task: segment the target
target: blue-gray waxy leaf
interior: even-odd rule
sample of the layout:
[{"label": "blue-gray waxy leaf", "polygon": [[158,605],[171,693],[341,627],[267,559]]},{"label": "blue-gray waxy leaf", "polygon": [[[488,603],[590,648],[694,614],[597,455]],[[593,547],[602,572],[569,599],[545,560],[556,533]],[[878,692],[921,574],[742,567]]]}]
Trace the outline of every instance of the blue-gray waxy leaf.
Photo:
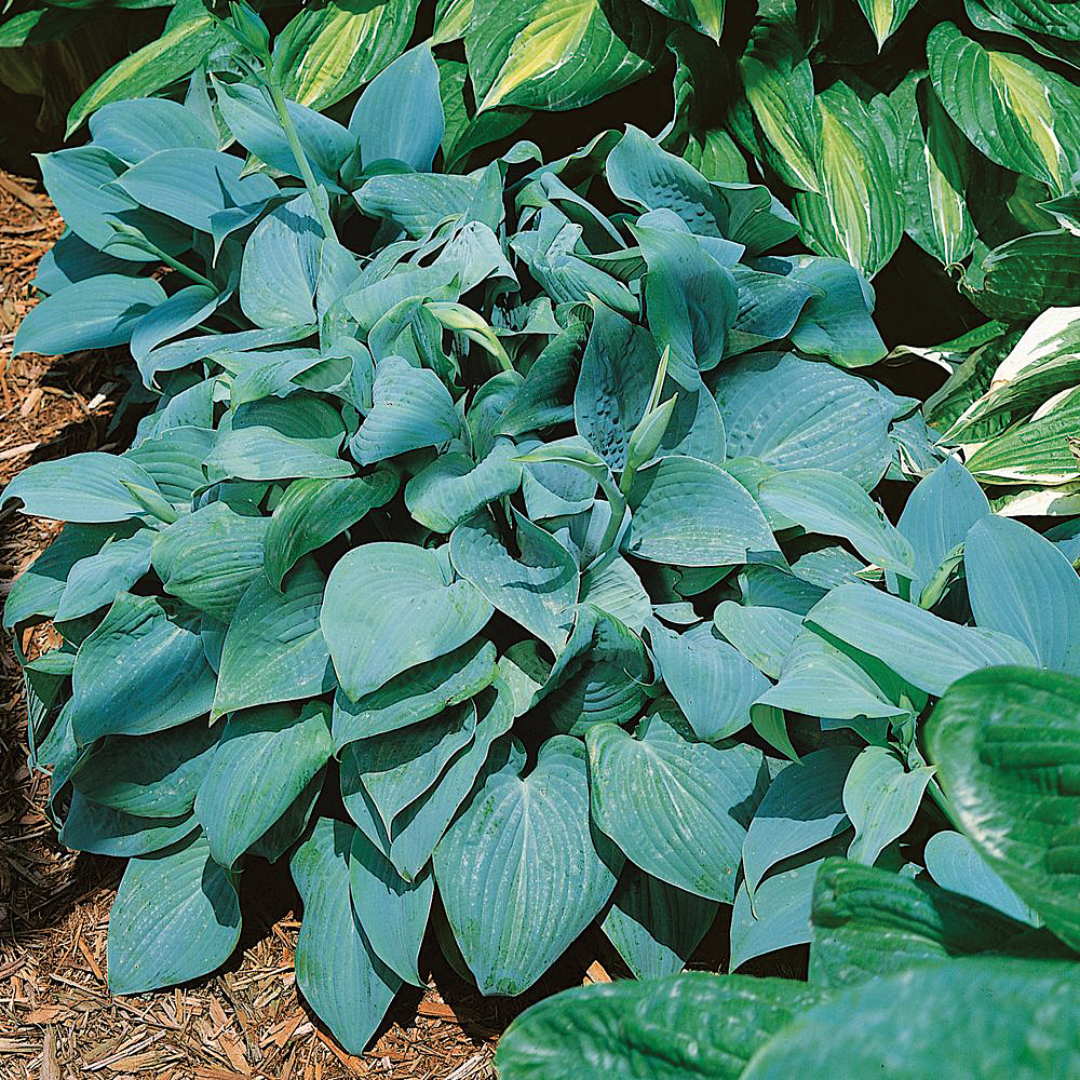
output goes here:
[{"label": "blue-gray waxy leaf", "polygon": [[635,864],[661,880],[700,896],[729,904],[734,899],[736,876],[747,826],[768,782],[760,750],[736,743],[714,744],[697,741],[676,714],[672,722],[659,710],[642,722],[636,737],[611,724],[595,725],[588,733],[592,811],[595,822]]},{"label": "blue-gray waxy leaf", "polygon": [[72,676],[72,724],[76,739],[85,744],[107,734],[146,734],[176,726],[208,712],[214,697],[214,677],[204,655],[195,611],[164,605],[155,599],[120,593],[105,618],[81,646]]},{"label": "blue-gray waxy leaf", "polygon": [[239,902],[233,876],[212,861],[206,838],[199,834],[173,847],[150,856],[130,860],[110,916],[108,947],[109,991],[118,994],[138,993],[187,981],[214,970],[229,958],[239,939],[241,926]]},{"label": "blue-gray waxy leaf", "polygon": [[323,817],[317,818],[310,835],[292,856],[289,868],[304,904],[304,916],[297,944],[295,962],[297,983],[304,996],[330,1028],[336,1039],[351,1053],[362,1053],[402,982],[376,955],[355,915],[350,896],[350,855],[355,827],[344,822]]},{"label": "blue-gray waxy leaf", "polygon": [[320,621],[339,682],[346,695],[354,701],[416,665],[448,653],[470,640],[487,622],[493,610],[482,594],[468,580],[455,580],[447,551],[388,542],[367,544],[354,549],[337,563],[329,578]]},{"label": "blue-gray waxy leaf", "polygon": [[516,748],[503,768],[491,774],[435,850],[435,875],[454,937],[483,994],[517,994],[530,987],[595,916],[613,891],[622,859],[605,838],[595,833],[589,818],[589,782],[584,748],[578,739],[558,736],[544,744],[534,770],[523,777],[524,753]]},{"label": "blue-gray waxy leaf", "polygon": [[195,814],[205,833],[214,860],[223,867],[232,867],[242,854],[271,828],[284,814],[330,757],[329,708],[321,702],[310,702],[301,709],[286,705],[272,705],[236,713],[228,720],[195,801]]}]

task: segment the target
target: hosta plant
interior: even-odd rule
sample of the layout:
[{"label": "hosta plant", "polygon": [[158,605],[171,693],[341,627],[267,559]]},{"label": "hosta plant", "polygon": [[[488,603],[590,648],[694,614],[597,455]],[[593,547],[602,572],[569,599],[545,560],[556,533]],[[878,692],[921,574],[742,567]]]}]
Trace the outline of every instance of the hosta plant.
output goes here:
[{"label": "hosta plant", "polygon": [[502,1080],[555,1080],[580,1070],[663,1080],[698,1076],[719,1080],[781,1080],[808,1069],[814,1074],[860,1077],[889,1072],[915,1080],[1003,1075],[1031,1078],[1076,1076],[1077,989],[1080,985],[1080,909],[1075,839],[1080,802],[1069,777],[1080,741],[1080,679],[1019,668],[999,668],[968,675],[947,692],[928,724],[925,741],[960,832],[946,828],[932,835],[920,860],[899,874],[837,858],[827,859],[817,874],[809,916],[812,933],[809,982],[698,973],[568,991],[531,1008],[506,1033],[496,1058]]},{"label": "hosta plant", "polygon": [[[51,812],[68,847],[130,858],[110,922],[109,982],[116,993],[142,992],[202,975],[226,961],[240,936],[239,875],[253,857],[288,866],[304,905],[295,966],[300,990],[346,1048],[362,1049],[400,986],[424,981],[418,954],[429,923],[449,962],[487,994],[520,994],[595,922],[635,976],[678,972],[724,905],[731,905],[731,966],[807,939],[814,873],[838,852],[867,867],[901,865],[900,840],[949,805],[919,742],[923,715],[957,677],[1005,662],[1076,673],[1080,665],[1080,582],[1063,552],[1027,526],[994,515],[972,475],[935,449],[917,403],[860,372],[883,357],[867,281],[843,259],[792,253],[798,222],[760,185],[712,180],[634,127],[551,163],[525,141],[469,173],[432,172],[448,124],[430,49],[409,49],[368,85],[345,124],[286,99],[285,74],[259,18],[240,8],[222,30],[235,45],[232,73],[193,76],[185,100],[116,101],[93,114],[90,144],[43,157],[42,172],[69,229],[37,276],[44,298],[19,328],[16,352],[126,346],[141,381],[126,405],[145,414],[124,454],[86,453],[32,466],[3,492],[27,513],[70,522],[9,593],[6,627],[52,619],[65,644],[26,664],[34,763],[52,768]],[[903,493],[921,476],[895,526],[872,496],[884,477]]]}]

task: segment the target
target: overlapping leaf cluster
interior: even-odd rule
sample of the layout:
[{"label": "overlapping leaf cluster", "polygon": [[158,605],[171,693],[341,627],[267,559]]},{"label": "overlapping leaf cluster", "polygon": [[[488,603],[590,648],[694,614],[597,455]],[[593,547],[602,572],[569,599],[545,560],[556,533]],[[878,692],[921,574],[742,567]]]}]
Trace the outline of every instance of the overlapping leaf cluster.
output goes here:
[{"label": "overlapping leaf cluster", "polygon": [[[900,874],[838,858],[825,859],[815,879],[812,902],[801,916],[813,927],[808,981],[695,974],[567,991],[532,1008],[510,1028],[500,1046],[497,1062],[503,1080],[553,1080],[577,1069],[659,1078],[702,1077],[753,1080],[786,1077],[801,1069],[861,1077],[890,1069],[913,1079],[1000,1073],[1033,1078],[1074,1074],[1080,909],[1074,848],[1078,799],[1069,777],[1080,738],[1080,679],[1021,668],[1000,668],[968,675],[950,688],[930,719],[926,741],[959,831],[940,830],[926,843],[921,866],[909,864]],[[955,1008],[957,1018],[942,1024],[942,1016]]]},{"label": "overlapping leaf cluster", "polygon": [[[1003,662],[1080,675],[1080,590],[1069,533],[1050,539],[992,510],[973,475],[939,450],[916,401],[859,372],[883,358],[869,282],[844,259],[791,253],[800,223],[763,185],[710,178],[633,126],[552,163],[526,141],[467,173],[432,172],[451,122],[430,48],[409,49],[366,86],[346,124],[286,99],[288,66],[259,19],[239,8],[222,32],[233,44],[221,69],[195,71],[183,100],[114,101],[90,117],[91,144],[45,156],[41,171],[69,228],[38,274],[44,298],[21,326],[15,349],[50,353],[126,345],[142,379],[128,406],[152,405],[124,454],[82,454],[32,467],[3,492],[26,512],[72,523],[11,590],[3,618],[12,629],[51,618],[66,644],[26,665],[35,763],[53,767],[51,811],[69,847],[131,858],[110,923],[109,981],[116,992],[144,991],[213,971],[240,936],[239,874],[253,856],[288,864],[305,906],[296,962],[298,986],[345,1047],[362,1049],[401,985],[422,982],[418,953],[429,924],[448,960],[489,995],[523,992],[595,921],[636,976],[678,972],[725,904],[731,907],[731,966],[809,938],[814,878],[836,854],[884,874],[928,871],[940,885],[1026,910],[951,831],[917,864],[899,840],[927,826],[920,805],[951,806],[926,758],[921,719],[955,679]],[[872,495],[884,478],[902,486],[907,502],[895,526]]]}]

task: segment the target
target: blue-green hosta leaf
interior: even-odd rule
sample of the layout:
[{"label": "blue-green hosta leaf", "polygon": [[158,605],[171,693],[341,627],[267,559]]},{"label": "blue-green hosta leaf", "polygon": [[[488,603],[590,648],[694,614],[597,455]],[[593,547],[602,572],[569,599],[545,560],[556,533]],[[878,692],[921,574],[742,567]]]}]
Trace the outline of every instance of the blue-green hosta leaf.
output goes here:
[{"label": "blue-green hosta leaf", "polygon": [[271,863],[275,863],[292,848],[306,831],[316,804],[323,790],[326,773],[326,767],[317,773],[278,820],[249,849],[249,854],[262,858]]},{"label": "blue-green hosta leaf", "polygon": [[846,651],[808,627],[803,627],[791,642],[788,652],[781,658],[779,682],[758,697],[760,703],[810,715],[842,719],[889,717],[899,716],[909,711],[892,701],[888,692],[898,681],[892,673],[870,657],[851,655],[856,650]]},{"label": "blue-green hosta leaf", "polygon": [[486,764],[496,760],[492,747],[511,727],[514,717],[514,700],[509,686],[498,677],[492,685],[483,690],[474,701],[477,716],[474,737],[453,756],[434,784],[396,815],[388,835],[381,823],[378,813],[362,788],[343,793],[347,809],[367,835],[389,858],[400,875],[407,881],[416,881],[429,863],[433,852],[459,809],[469,796]]},{"label": "blue-green hosta leaf", "polygon": [[435,716],[447,708],[469,699],[491,684],[497,673],[495,647],[479,637],[438,658],[410,668],[371,693],[352,703],[342,692],[336,696],[333,715],[333,739],[336,751],[355,740],[398,730]]},{"label": "blue-green hosta leaf", "polygon": [[729,330],[734,324],[739,311],[737,288],[731,272],[719,264],[689,232],[644,227],[641,223],[631,228],[640,245],[648,267],[645,283],[646,312],[649,326],[658,347],[669,350],[670,377],[685,389],[694,390],[699,384],[698,372],[711,370],[723,359]]},{"label": "blue-green hosta leaf", "polygon": [[738,574],[738,583],[744,605],[754,607],[779,607],[800,615],[804,614],[826,593],[826,589],[780,568],[758,564],[746,567]]},{"label": "blue-green hosta leaf", "polygon": [[324,240],[322,232],[308,196],[304,195],[279,207],[262,220],[245,243],[239,286],[239,300],[244,313],[256,326],[268,329],[315,323],[316,317],[314,301]]},{"label": "blue-green hosta leaf", "polygon": [[[496,1062],[505,1079],[560,1080],[584,1069],[590,1074],[654,1080],[739,1080],[752,1056],[801,1012],[820,999],[820,992],[792,979],[733,976],[694,972],[641,982],[627,980],[572,989],[541,1001],[516,1020],[500,1041]],[[701,1024],[701,1017],[724,1017],[724,1023]]]},{"label": "blue-green hosta leaf", "polygon": [[957,679],[980,668],[1003,664],[1034,664],[1035,660],[1029,649],[1016,639],[995,631],[957,625],[867,585],[852,583],[835,588],[806,615],[807,620],[858,649],[876,657],[909,683],[938,697]]},{"label": "blue-green hosta leaf", "polygon": [[896,32],[915,4],[917,0],[858,0],[859,6],[865,16],[877,42],[879,52],[887,40]]},{"label": "blue-green hosta leaf", "polygon": [[351,897],[354,911],[373,951],[398,977],[413,985],[426,986],[418,970],[418,955],[427,925],[434,893],[434,878],[429,871],[414,882],[406,882],[386,858],[358,828],[353,835],[349,861]]},{"label": "blue-green hosta leaf", "polygon": [[22,573],[13,583],[4,606],[3,627],[9,629],[36,616],[51,618],[55,615],[66,588],[67,579],[73,567],[83,560],[94,556],[110,541],[130,537],[138,526],[137,522],[118,525],[106,524],[91,525],[69,524],[60,534]]},{"label": "blue-green hosta leaf", "polygon": [[373,391],[373,407],[350,442],[350,451],[359,464],[366,465],[415,449],[442,445],[459,434],[460,419],[448,390],[433,371],[413,367],[400,357],[389,357],[378,364]]},{"label": "blue-green hosta leaf", "polygon": [[864,380],[825,363],[805,360],[792,354],[766,353],[741,358],[725,365],[724,376],[717,385],[716,395],[727,435],[727,450],[729,457],[756,457],[777,469],[826,468],[849,477],[870,491],[882,477],[894,452],[887,433],[893,407]]},{"label": "blue-green hosta leaf", "polygon": [[154,539],[152,553],[153,564],[165,591],[225,622],[229,621],[245,591],[262,569],[262,554],[269,523],[265,518],[242,516],[222,502],[215,502],[183,517],[157,534]]},{"label": "blue-green hosta leaf", "polygon": [[956,686],[936,708],[927,731],[929,753],[959,825],[1002,879],[1041,916],[1048,927],[1075,950],[1080,943],[1080,869],[1076,856],[1077,794],[1072,778],[1080,733],[1080,682],[1074,677],[1015,668],[975,673]]},{"label": "blue-green hosta leaf", "polygon": [[930,76],[940,101],[957,125],[979,150],[999,165],[1045,183],[1056,193],[1066,192],[1080,163],[1080,91],[1067,80],[1017,53],[992,51],[962,34],[952,22],[942,22],[934,28],[926,44]]},{"label": "blue-green hosta leaf", "polygon": [[685,223],[691,233],[709,237],[725,237],[726,207],[719,194],[694,167],[681,158],[662,150],[657,142],[633,125],[628,125],[626,134],[608,156],[606,174],[609,185],[618,198],[645,211],[669,210]]},{"label": "blue-green hosta leaf", "polygon": [[736,355],[784,338],[791,333],[808,301],[817,292],[813,286],[801,283],[789,276],[738,267],[731,270],[738,289],[738,315],[728,335],[725,352],[727,356]]},{"label": "blue-green hosta leaf", "polygon": [[694,894],[731,904],[746,830],[768,782],[762,756],[756,748],[731,742],[717,745],[695,740],[680,717],[672,724],[661,710],[642,721],[636,737],[611,724],[596,725],[588,731],[592,812],[596,825],[614,840],[631,861],[655,877]]},{"label": "blue-green hosta leaf", "polygon": [[600,911],[614,889],[623,859],[605,838],[594,831],[589,817],[589,779],[584,746],[576,739],[558,735],[543,745],[533,772],[523,777],[524,752],[516,748],[505,767],[491,774],[435,850],[435,875],[454,937],[483,994],[517,994],[533,984]]},{"label": "blue-green hosta leaf", "polygon": [[746,888],[751,899],[769,869],[791,856],[799,855],[843,833],[849,826],[842,799],[844,782],[859,749],[849,746],[831,746],[809,753],[799,762],[788,765],[774,778],[756,810],[744,841],[742,853]]},{"label": "blue-green hosta leaf", "polygon": [[730,931],[729,971],[733,972],[749,960],[791,946],[805,944],[811,941],[811,926],[810,919],[814,881],[823,860],[819,859],[793,868],[779,871],[765,878],[759,885],[751,902],[744,882],[740,885],[734,900]]},{"label": "blue-green hosta leaf", "polygon": [[[425,237],[444,219],[464,215],[476,192],[478,183],[475,177],[452,174],[405,173],[381,175],[368,180],[353,195],[361,210],[370,217],[390,219],[406,230],[413,238]],[[440,272],[426,275],[443,283],[448,279]]]},{"label": "blue-green hosta leaf", "polygon": [[890,750],[880,746],[869,746],[864,749],[851,766],[844,784],[843,795],[844,809],[856,832],[848,851],[849,859],[872,866],[884,848],[902,835],[910,827],[934,770],[922,766],[909,771]]},{"label": "blue-green hosta leaf", "polygon": [[868,562],[910,578],[916,556],[910,544],[887,519],[881,509],[852,478],[823,469],[810,468],[781,471],[761,482],[758,493],[760,501],[769,509],[797,523],[809,532],[845,538]]},{"label": "blue-green hosta leaf", "polygon": [[1038,916],[1001,878],[980,855],[978,850],[964,834],[945,830],[932,836],[924,848],[924,860],[929,874],[940,887],[981,902],[1016,919],[1035,925],[1039,923]]},{"label": "blue-green hosta leaf", "polygon": [[190,811],[209,764],[213,749],[221,734],[221,725],[207,725],[203,719],[150,735],[136,736],[110,735],[80,760],[70,777],[75,786],[89,801],[130,815],[157,818],[181,817]]},{"label": "blue-green hosta leaf", "polygon": [[653,676],[646,649],[640,637],[611,615],[588,604],[578,606],[573,632],[554,665],[546,675],[542,688],[535,693],[530,705],[541,705],[547,720],[560,732],[581,736],[591,726],[600,723],[624,723],[638,715],[648,698]]},{"label": "blue-green hosta leaf", "polygon": [[968,471],[951,456],[916,485],[909,496],[897,525],[897,530],[909,541],[915,552],[914,575],[912,579],[911,598],[917,602],[923,590],[948,554],[962,542],[972,526],[990,513],[989,503],[981,488]]},{"label": "blue-green hosta leaf", "polygon": [[99,275],[112,273],[133,275],[138,273],[139,264],[123,260],[93,248],[68,228],[39,261],[33,284],[34,288],[44,295],[52,295],[73,284]]},{"label": "blue-green hosta leaf", "polygon": [[613,616],[639,636],[653,610],[651,600],[636,571],[624,558],[618,556],[609,560],[603,561],[586,572],[581,578],[579,602],[589,604]]},{"label": "blue-green hosta leaf", "polygon": [[312,701],[301,708],[287,705],[271,705],[236,713],[227,722],[195,802],[195,814],[204,831],[215,862],[229,868],[282,817],[332,755],[327,705]]},{"label": "blue-green hosta leaf", "polygon": [[47,297],[29,312],[19,327],[12,353],[34,352],[46,354],[64,354],[86,349],[100,349],[127,343],[139,321],[166,298],[164,291],[155,279],[114,274],[103,274],[74,284],[56,294]]},{"label": "blue-green hosta leaf", "polygon": [[377,75],[361,96],[351,115],[348,128],[359,140],[362,163],[366,167],[380,160],[391,159],[404,162],[420,173],[429,172],[443,136],[444,114],[439,92],[439,74],[428,44],[422,44],[404,53]]},{"label": "blue-green hosta leaf", "polygon": [[142,529],[129,537],[110,541],[98,552],[80,560],[71,566],[64,589],[55,613],[55,619],[59,622],[76,619],[110,605],[120,591],[127,592],[146,574],[150,565],[151,542],[154,534],[150,529]]},{"label": "blue-green hosta leaf", "polygon": [[492,606],[523,626],[546,643],[557,653],[566,642],[579,590],[579,571],[572,554],[552,536],[514,510],[515,536],[520,557],[515,558],[504,546],[494,519],[482,514],[458,526],[450,538],[449,551],[454,567]]},{"label": "blue-green hosta leaf", "polygon": [[1051,542],[1019,521],[988,514],[972,527],[964,543],[964,565],[972,611],[977,625],[1006,633],[1026,644],[1043,667],[1080,676],[1080,578],[1066,557]]},{"label": "blue-green hosta leaf", "polygon": [[713,923],[719,907],[717,902],[683,891],[653,877],[627,862],[612,897],[612,903],[601,924],[603,931],[637,979],[658,978],[681,970]]},{"label": "blue-green hosta leaf", "polygon": [[699,739],[713,741],[727,737],[746,726],[750,719],[750,706],[769,685],[761,673],[734,648],[722,639],[711,624],[706,623],[678,635],[654,621],[649,628],[652,648],[664,682]]},{"label": "blue-green hosta leaf", "polygon": [[195,111],[171,100],[150,97],[109,103],[94,113],[89,124],[92,143],[109,151],[125,161],[134,164],[162,150],[173,148],[197,148],[217,150],[218,134],[208,126]]},{"label": "blue-green hosta leaf", "polygon": [[141,210],[135,200],[112,183],[128,168],[125,163],[103,148],[84,146],[41,156],[39,162],[44,184],[54,204],[70,231],[98,251],[109,247],[109,254],[133,263],[157,262],[156,256],[133,244],[119,241],[112,222],[118,221],[137,229],[157,246],[173,254],[179,254],[191,246],[191,231],[177,229],[173,223],[151,212]]},{"label": "blue-green hosta leaf", "polygon": [[405,487],[405,503],[413,518],[428,528],[441,533],[449,533],[491,503],[516,492],[521,483],[522,466],[514,460],[519,451],[509,439],[498,439],[490,453],[477,464],[466,454],[443,454],[410,480]]},{"label": "blue-green hosta leaf", "polygon": [[660,56],[663,34],[659,20],[643,7],[609,7],[596,0],[515,0],[509,5],[491,0],[475,0],[472,17],[465,35],[466,54],[479,112],[501,105],[519,105],[547,109],[568,109],[585,105],[646,75]]},{"label": "blue-green hosta leaf", "polygon": [[295,478],[333,478],[349,476],[354,472],[353,465],[312,445],[312,441],[292,438],[269,427],[253,426],[228,431],[221,435],[205,463],[210,467],[220,470],[228,477],[253,481]]},{"label": "blue-green hosta leaf", "polygon": [[397,493],[398,479],[391,472],[379,471],[367,477],[328,479],[306,479],[290,484],[274,511],[265,535],[264,556],[267,577],[279,590],[286,574],[300,557],[321,547],[352,526],[371,510],[386,504]]},{"label": "blue-green hosta leaf", "polygon": [[794,260],[787,280],[815,291],[807,301],[789,335],[796,348],[808,355],[825,357],[843,368],[863,367],[883,359],[887,351],[872,317],[874,295],[871,287],[856,269],[842,260],[822,257],[805,256]]},{"label": "blue-green hosta leaf", "polygon": [[71,721],[76,740],[84,745],[106,734],[147,734],[176,726],[208,712],[214,696],[214,676],[205,659],[197,623],[190,608],[177,611],[155,599],[120,593],[102,622],[82,644],[73,669]]},{"label": "blue-green hosta leaf", "polygon": [[256,576],[243,594],[235,610],[224,639],[213,712],[221,714],[259,705],[303,699],[322,693],[330,682],[329,654],[319,623],[326,579],[314,559],[307,555],[299,561],[279,592],[263,573]]},{"label": "blue-green hosta leaf", "polygon": [[323,7],[301,8],[275,40],[273,54],[283,78],[282,89],[288,99],[322,111],[350,94],[374,76],[404,49],[412,32],[416,16],[417,0],[401,0],[357,7],[332,0]]},{"label": "blue-green hosta leaf", "polygon": [[212,861],[207,840],[200,834],[164,851],[130,861],[120,885],[110,918],[108,941],[108,983],[113,994],[138,993],[182,983],[212,971],[227,960],[239,940],[241,925],[239,901],[233,876]]},{"label": "blue-green hosta leaf", "polygon": [[455,579],[447,549],[425,549],[406,544],[385,542],[360,545],[341,559],[330,574],[320,620],[340,685],[348,697],[355,701],[412,667],[450,652],[473,638],[489,619],[493,608],[470,581]]},{"label": "blue-green hosta leaf", "polygon": [[1025,934],[1031,927],[970,898],[942,889],[926,881],[832,857],[821,868],[814,889],[811,919],[814,929],[810,960],[810,981],[824,988],[850,986],[887,976],[926,961],[940,961],[998,950]]},{"label": "blue-green hosta leaf", "polygon": [[341,752],[341,787],[346,806],[363,827],[359,803],[364,803],[369,812],[373,809],[379,818],[375,838],[392,838],[392,824],[397,815],[431,789],[437,782],[450,760],[473,741],[477,722],[477,710],[474,701],[467,702],[448,708],[437,716],[386,735],[373,736],[348,743]]},{"label": "blue-green hosta leaf", "polygon": [[626,551],[641,558],[681,566],[719,566],[758,562],[778,563],[783,558],[761,510],[754,498],[734,477],[716,465],[687,457],[668,456],[636,473],[629,497],[633,518]]},{"label": "blue-green hosta leaf", "polygon": [[297,943],[295,964],[297,985],[319,1017],[327,1024],[336,1039],[351,1053],[360,1054],[377,1029],[402,980],[379,960],[354,912],[350,892],[350,856],[356,827],[344,822],[320,816],[315,822],[310,834],[289,860],[292,876],[304,905],[304,917]]},{"label": "blue-green hosta leaf", "polygon": [[577,431],[604,459],[614,472],[621,472],[625,465],[630,436],[645,412],[660,359],[656,346],[646,330],[603,305],[598,304],[582,360],[573,399],[573,414]]},{"label": "blue-green hosta leaf", "polygon": [[[161,818],[132,815],[94,802],[75,789],[72,793],[69,807],[59,834],[60,842],[72,850],[121,858],[135,858],[168,848],[198,829],[198,825],[190,812],[176,817]],[[56,758],[53,779],[61,790],[66,786],[69,772],[78,757],[77,753]]]},{"label": "blue-green hosta leaf", "polygon": [[763,673],[775,679],[780,678],[783,662],[802,626],[802,616],[783,608],[743,606],[733,601],[723,601],[714,612],[714,624],[724,637],[736,647],[741,654]]},{"label": "blue-green hosta leaf", "polygon": [[[743,1076],[745,1080],[780,1080],[800,1070],[811,1075],[868,1076],[896,1070],[912,1080],[927,1080],[940,1075],[974,1076],[994,1072],[1024,1080],[1036,1080],[1069,1056],[1078,1019],[1074,1001],[1080,978],[1074,964],[1020,960],[981,960],[972,958],[945,964],[925,965],[845,991],[825,1003],[805,1011],[761,1049]],[[941,1025],[942,1010],[954,1011],[964,1022]],[[1045,1017],[1045,1002],[1063,1003]],[[1035,1046],[1028,1033],[1036,1027],[1040,1034]]]},{"label": "blue-green hosta leaf", "polygon": [[172,427],[162,425],[161,429],[140,440],[138,445],[125,452],[125,456],[145,469],[152,478],[167,504],[172,504],[173,511],[187,512],[197,492],[201,492],[206,486],[205,463],[215,442],[216,434],[212,429],[188,426]]},{"label": "blue-green hosta leaf", "polygon": [[177,291],[140,318],[132,330],[130,345],[130,351],[137,364],[146,364],[148,356],[159,346],[206,321],[228,297],[207,285],[193,284]]},{"label": "blue-green hosta leaf", "polygon": [[900,175],[905,204],[905,230],[912,239],[947,267],[957,265],[972,252],[977,238],[976,227],[967,204],[968,191],[973,181],[974,156],[971,145],[948,115],[926,77],[912,73],[889,95],[900,123]]},{"label": "blue-green hosta leaf", "polygon": [[214,215],[231,208],[250,208],[253,213],[279,194],[279,189],[270,177],[260,172],[245,176],[243,158],[209,149],[178,148],[163,150],[145,158],[122,175],[116,183],[142,206],[155,210],[202,232],[212,233]]},{"label": "blue-green hosta leaf", "polygon": [[[266,91],[261,87],[240,83],[229,84],[215,79],[214,84],[222,119],[241,145],[267,164],[291,176],[300,177],[301,171]],[[341,192],[337,177],[342,166],[355,148],[356,139],[346,128],[329,117],[294,102],[287,102],[287,109],[317,182],[331,192]]]},{"label": "blue-green hosta leaf", "polygon": [[815,106],[820,124],[820,152],[817,161],[820,191],[798,192],[793,201],[807,243],[821,253],[843,258],[870,279],[891,259],[903,234],[903,212],[890,153],[880,130],[881,124],[850,86],[839,81],[815,96]]}]

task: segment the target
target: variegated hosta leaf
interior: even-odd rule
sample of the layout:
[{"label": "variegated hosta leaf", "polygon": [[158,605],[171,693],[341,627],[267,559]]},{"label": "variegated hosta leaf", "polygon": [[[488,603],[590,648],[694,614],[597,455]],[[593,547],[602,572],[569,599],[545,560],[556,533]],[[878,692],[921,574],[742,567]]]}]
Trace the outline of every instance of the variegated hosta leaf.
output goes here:
[{"label": "variegated hosta leaf", "polygon": [[813,73],[795,27],[786,21],[759,24],[738,66],[746,98],[767,141],[765,147],[769,162],[781,177],[792,186],[814,192],[822,191],[818,170],[818,160],[821,149],[820,118],[815,114]]},{"label": "variegated hosta leaf", "polygon": [[719,43],[724,24],[725,0],[645,0],[649,5],[668,17],[685,23]]},{"label": "variegated hosta leaf", "polygon": [[894,34],[918,0],[858,0],[859,5],[868,22],[877,42],[880,51],[886,40]]},{"label": "variegated hosta leaf", "polygon": [[904,198],[905,232],[945,266],[956,266],[972,252],[977,236],[977,231],[967,204],[967,189],[972,180],[972,147],[944,110],[928,80],[910,74],[890,96],[900,124],[901,140],[899,150],[900,176]]},{"label": "variegated hosta leaf", "polygon": [[283,91],[289,99],[316,109],[324,109],[340,100],[372,78],[404,49],[412,32],[419,0],[380,0],[376,3],[354,4],[332,0],[325,5],[306,7],[297,14],[276,39],[274,51],[275,62],[284,75]]},{"label": "variegated hosta leaf", "polygon": [[967,272],[972,281],[964,280],[964,291],[976,306],[990,317],[1013,321],[1032,317],[1053,306],[1070,306],[1080,304],[1080,236],[1068,231],[1030,233],[1006,242],[987,254],[976,272]]},{"label": "variegated hosta leaf", "polygon": [[880,118],[873,116],[854,90],[839,81],[814,99],[821,127],[821,145],[818,168],[820,194],[813,192],[797,193],[794,202],[805,240],[821,253],[842,257],[870,278],[888,262],[899,243],[903,226],[903,208],[898,197],[898,183],[887,146],[880,132]]},{"label": "variegated hosta leaf", "polygon": [[945,22],[934,28],[927,42],[930,75],[939,99],[968,138],[995,163],[1045,182],[1056,193],[1069,191],[1074,173],[1080,168],[1080,88],[1018,53],[991,51],[961,33],[953,23]]},{"label": "variegated hosta leaf", "polygon": [[661,55],[663,32],[661,21],[641,4],[601,4],[600,0],[475,0],[471,22],[465,36],[466,52],[480,112],[505,103],[548,109],[567,109],[586,104],[647,74]]}]

